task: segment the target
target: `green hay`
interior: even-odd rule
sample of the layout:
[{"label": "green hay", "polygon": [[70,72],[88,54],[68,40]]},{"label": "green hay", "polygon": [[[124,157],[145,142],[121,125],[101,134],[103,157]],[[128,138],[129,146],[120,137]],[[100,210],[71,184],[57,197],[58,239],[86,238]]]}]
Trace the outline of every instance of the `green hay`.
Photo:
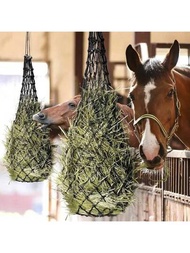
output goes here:
[{"label": "green hay", "polygon": [[116,93],[112,90],[105,90],[98,87],[102,86],[96,82],[88,83],[88,88],[83,90],[82,99],[77,111],[77,115],[67,134],[66,143],[64,142],[61,160],[63,167],[62,171],[58,176],[58,188],[61,192],[66,202],[68,209],[71,214],[77,214],[89,216],[108,216],[117,215],[125,210],[125,209],[134,199],[133,197],[136,184],[135,169],[137,161],[136,155],[133,155],[128,144],[127,131],[122,124],[120,112],[116,105]]},{"label": "green hay", "polygon": [[36,113],[40,110],[40,104],[37,102],[31,102],[27,99],[22,102],[20,102],[15,121],[13,122],[12,127],[8,129],[5,146],[6,148],[6,153],[4,159],[5,166],[7,167],[9,173],[12,180],[23,182],[35,182],[42,181],[48,178],[52,170],[52,154],[50,141],[48,132],[37,128],[36,123],[32,119],[32,115]]}]

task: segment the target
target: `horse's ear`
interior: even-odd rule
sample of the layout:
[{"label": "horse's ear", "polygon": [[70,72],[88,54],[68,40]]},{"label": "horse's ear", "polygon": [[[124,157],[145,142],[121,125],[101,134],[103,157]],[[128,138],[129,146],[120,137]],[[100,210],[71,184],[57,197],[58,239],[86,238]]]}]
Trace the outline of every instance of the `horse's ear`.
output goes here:
[{"label": "horse's ear", "polygon": [[136,72],[136,71],[140,64],[141,65],[142,63],[140,57],[136,50],[130,45],[126,48],[126,61],[129,68],[131,70],[134,72]]},{"label": "horse's ear", "polygon": [[179,44],[177,40],[175,40],[173,44],[170,49],[170,50],[166,56],[162,64],[169,70],[173,69],[176,65],[179,57]]}]

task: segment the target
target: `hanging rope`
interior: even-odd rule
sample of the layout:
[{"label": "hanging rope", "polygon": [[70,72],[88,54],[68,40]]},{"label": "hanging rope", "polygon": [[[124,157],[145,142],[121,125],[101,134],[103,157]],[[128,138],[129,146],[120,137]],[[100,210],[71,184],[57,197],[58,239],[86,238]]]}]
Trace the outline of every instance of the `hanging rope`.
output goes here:
[{"label": "hanging rope", "polygon": [[25,55],[31,56],[30,55],[30,33],[28,32],[26,32],[26,36],[25,47]]},{"label": "hanging rope", "polygon": [[121,115],[119,110],[116,105],[117,96],[110,84],[104,45],[103,34],[100,32],[89,32],[89,41],[88,54],[83,82],[82,99],[77,109],[77,114],[75,119],[68,132],[66,145],[64,144],[61,160],[63,168],[58,178],[58,186],[68,207],[70,213],[96,217],[117,215],[125,210],[125,209],[133,200],[135,185],[136,181],[135,177],[136,157],[131,154],[128,144],[127,129],[124,130],[124,126],[121,122]]},{"label": "hanging rope", "polygon": [[11,179],[16,181],[25,182],[36,182],[41,181],[48,178],[51,172],[52,168],[52,153],[48,130],[38,129],[35,123],[31,117],[40,110],[40,104],[38,100],[34,77],[32,62],[32,58],[30,55],[30,43],[29,34],[27,31],[26,36],[26,42],[24,60],[23,76],[22,85],[20,93],[20,97],[15,119],[10,129],[8,129],[7,137],[5,145],[6,147],[5,164],[9,172]]}]

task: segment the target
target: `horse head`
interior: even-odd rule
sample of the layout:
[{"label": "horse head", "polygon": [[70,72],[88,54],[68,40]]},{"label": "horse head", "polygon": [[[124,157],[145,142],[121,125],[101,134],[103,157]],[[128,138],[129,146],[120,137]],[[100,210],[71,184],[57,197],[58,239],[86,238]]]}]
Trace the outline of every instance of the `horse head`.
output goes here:
[{"label": "horse head", "polygon": [[[33,120],[38,122],[38,123],[42,124],[42,127],[48,127],[52,129],[55,134],[55,137],[62,132],[60,130],[59,126],[65,130],[68,130],[70,126],[70,121],[75,117],[76,113],[76,109],[81,99],[81,95],[77,95],[72,99],[70,100],[60,104],[46,108],[34,115],[33,116]],[[117,103],[117,105],[121,113],[121,118],[125,129],[126,129],[129,139],[129,146],[137,148],[139,143],[139,142],[135,134],[134,127],[132,123],[133,121],[133,110],[129,107],[128,106],[123,104]],[[59,130],[59,131],[55,133],[55,130]]]},{"label": "horse head", "polygon": [[81,97],[82,96],[78,95],[73,98],[73,99],[57,105],[46,108],[34,115],[33,116],[33,120],[38,122],[38,123],[42,124],[42,127],[48,127],[54,129],[59,129],[59,126],[63,129],[67,131],[70,125],[70,120],[72,120],[76,113],[76,109],[81,98]]},{"label": "horse head", "polygon": [[134,125],[139,134],[140,137],[139,152],[148,169],[162,169],[167,153],[167,149],[168,143],[176,130],[178,125],[179,107],[179,103],[176,91],[174,76],[172,72],[177,63],[179,54],[179,46],[178,41],[175,40],[163,61],[153,58],[148,59],[144,62],[142,62],[139,55],[133,47],[129,45],[126,50],[126,59],[129,69],[134,72],[133,82],[130,88],[129,96],[132,102],[132,107],[134,111]]}]

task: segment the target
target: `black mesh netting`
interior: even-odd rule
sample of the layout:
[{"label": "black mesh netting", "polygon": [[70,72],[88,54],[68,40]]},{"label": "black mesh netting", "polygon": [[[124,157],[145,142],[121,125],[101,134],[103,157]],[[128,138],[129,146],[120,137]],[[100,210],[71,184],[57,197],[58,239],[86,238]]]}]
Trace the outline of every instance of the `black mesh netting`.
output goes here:
[{"label": "black mesh netting", "polygon": [[58,177],[58,186],[65,200],[70,213],[88,216],[109,216],[116,215],[124,211],[127,206],[133,201],[134,191],[136,183],[135,173],[136,161],[136,155],[133,155],[128,145],[127,127],[123,125],[120,112],[116,104],[117,96],[110,84],[108,75],[103,36],[101,32],[90,32],[88,54],[82,90],[82,99],[77,109],[77,114],[67,134],[66,143],[64,141],[63,153],[61,159],[63,168]]},{"label": "black mesh netting", "polygon": [[8,129],[7,137],[5,145],[6,147],[6,153],[4,158],[5,164],[12,180],[23,182],[36,182],[41,181],[48,178],[51,172],[52,168],[52,153],[48,130],[39,129],[35,123],[32,118],[33,114],[37,113],[40,109],[40,104],[38,101],[37,92],[35,87],[35,83],[32,62],[32,57],[28,55],[24,55],[24,61],[23,78],[18,107],[15,118],[10,129]]},{"label": "black mesh netting", "polygon": [[83,84],[83,88],[85,89],[87,82],[95,80],[104,80],[104,83],[100,82],[98,85],[98,89],[102,85],[104,89],[111,88],[111,84],[109,80],[109,73],[107,68],[107,64],[106,51],[104,45],[104,40],[102,32],[90,32],[89,34],[88,43],[89,41],[88,48],[88,54],[86,63],[86,67],[84,75]]}]

